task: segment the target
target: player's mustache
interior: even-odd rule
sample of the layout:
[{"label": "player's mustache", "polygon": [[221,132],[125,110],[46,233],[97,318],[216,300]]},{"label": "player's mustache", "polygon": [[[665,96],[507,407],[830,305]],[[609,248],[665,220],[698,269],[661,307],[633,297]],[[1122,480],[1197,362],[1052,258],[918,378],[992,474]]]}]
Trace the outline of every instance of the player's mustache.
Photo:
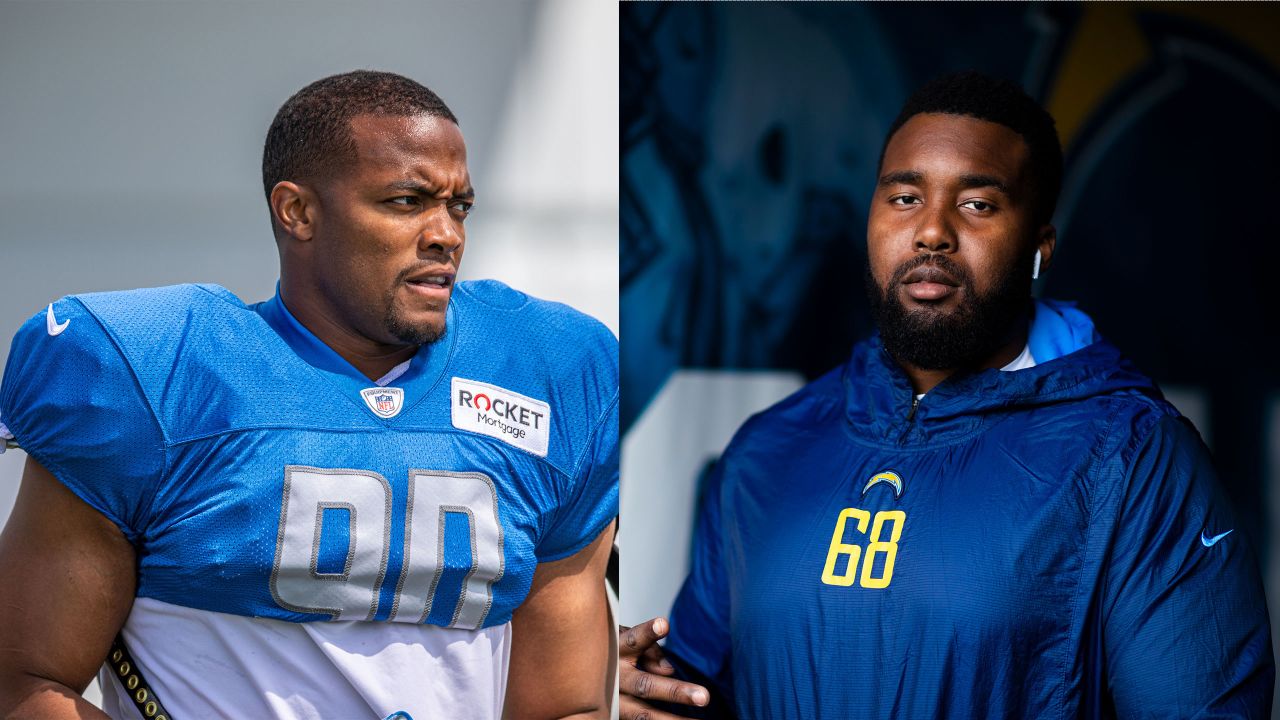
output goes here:
[{"label": "player's mustache", "polygon": [[397,274],[395,281],[397,284],[405,282],[408,278],[418,274],[446,269],[450,273],[456,273],[457,269],[451,256],[443,254],[436,258],[423,260],[405,268]]},{"label": "player's mustache", "polygon": [[887,286],[891,288],[900,284],[909,273],[925,265],[932,265],[949,275],[964,286],[971,286],[971,278],[965,269],[946,255],[935,253],[931,253],[916,257],[902,264],[896,269]]}]

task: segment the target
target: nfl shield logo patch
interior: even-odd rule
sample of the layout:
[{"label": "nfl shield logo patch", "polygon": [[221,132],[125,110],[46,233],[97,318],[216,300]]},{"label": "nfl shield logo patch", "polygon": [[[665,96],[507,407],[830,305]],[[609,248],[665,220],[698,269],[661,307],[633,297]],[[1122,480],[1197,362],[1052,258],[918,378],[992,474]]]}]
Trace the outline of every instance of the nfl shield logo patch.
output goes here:
[{"label": "nfl shield logo patch", "polygon": [[376,387],[362,390],[361,394],[367,406],[378,416],[384,418],[390,418],[398,415],[402,408],[404,395],[403,389],[391,387]]}]

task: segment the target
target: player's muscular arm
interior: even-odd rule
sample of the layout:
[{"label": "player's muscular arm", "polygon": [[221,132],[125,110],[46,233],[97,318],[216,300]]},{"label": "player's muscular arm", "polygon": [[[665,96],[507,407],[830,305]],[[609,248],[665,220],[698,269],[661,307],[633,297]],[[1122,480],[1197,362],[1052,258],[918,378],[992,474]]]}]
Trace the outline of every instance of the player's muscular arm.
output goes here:
[{"label": "player's muscular arm", "polygon": [[16,503],[0,538],[0,718],[107,718],[80,696],[106,658],[112,640],[124,622],[132,605],[136,584],[135,551],[116,526],[69,491],[35,460],[28,459]]},{"label": "player's muscular arm", "polygon": [[587,547],[568,558],[538,565],[528,597],[514,613],[512,623],[512,652],[504,713],[505,720],[541,720],[545,718],[607,718],[606,673],[610,665],[610,623],[604,586],[604,578],[615,529],[610,525]]}]

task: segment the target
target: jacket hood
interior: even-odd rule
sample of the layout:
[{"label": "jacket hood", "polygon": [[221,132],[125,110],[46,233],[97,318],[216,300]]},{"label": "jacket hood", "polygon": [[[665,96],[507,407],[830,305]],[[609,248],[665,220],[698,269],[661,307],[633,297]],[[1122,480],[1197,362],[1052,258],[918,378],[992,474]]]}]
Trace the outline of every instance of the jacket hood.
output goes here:
[{"label": "jacket hood", "polygon": [[914,396],[908,377],[885,350],[878,334],[857,345],[844,370],[845,416],[855,435],[902,445],[920,434],[932,440],[955,439],[977,431],[984,421],[1003,414],[1049,404],[1081,400],[1101,395],[1136,394],[1161,399],[1160,390],[1113,346],[1098,335],[1091,319],[1071,303],[1039,299],[1035,305],[1028,343],[1036,366],[1009,372],[993,369],[953,375],[926,394],[912,412]]}]

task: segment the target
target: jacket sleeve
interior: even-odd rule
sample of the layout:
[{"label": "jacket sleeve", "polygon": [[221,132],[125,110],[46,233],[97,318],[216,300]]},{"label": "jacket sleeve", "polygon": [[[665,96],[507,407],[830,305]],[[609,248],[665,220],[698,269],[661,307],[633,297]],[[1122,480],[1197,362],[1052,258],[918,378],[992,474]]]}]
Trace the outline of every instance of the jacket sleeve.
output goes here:
[{"label": "jacket sleeve", "polygon": [[1126,495],[1118,517],[1103,587],[1102,616],[1107,682],[1119,718],[1269,718],[1274,686],[1274,665],[1267,608],[1257,561],[1218,486],[1207,450],[1186,420],[1166,415],[1138,443],[1128,467]]},{"label": "jacket sleeve", "polygon": [[690,572],[676,598],[670,617],[670,630],[666,647],[690,673],[691,679],[709,682],[722,698],[732,699],[732,679],[729,665],[730,655],[730,615],[728,579],[725,574],[722,553],[722,494],[724,490],[724,459],[714,466],[704,482],[693,537]]}]

